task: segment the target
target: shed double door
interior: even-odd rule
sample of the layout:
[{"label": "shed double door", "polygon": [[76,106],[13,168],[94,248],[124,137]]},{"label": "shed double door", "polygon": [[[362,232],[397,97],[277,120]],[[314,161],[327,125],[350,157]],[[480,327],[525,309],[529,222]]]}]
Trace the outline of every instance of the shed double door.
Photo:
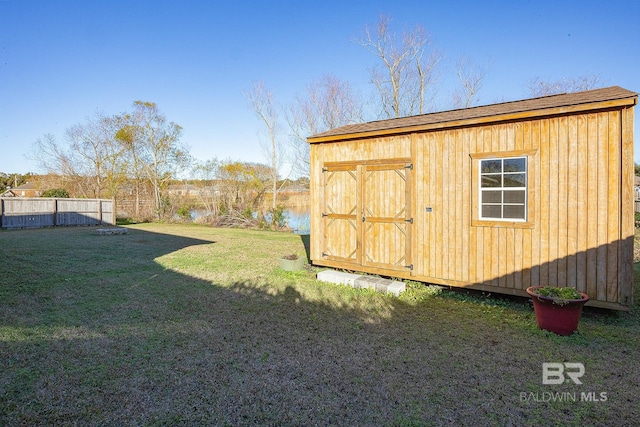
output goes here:
[{"label": "shed double door", "polygon": [[362,163],[352,162],[338,162],[325,164],[323,169],[324,181],[323,232],[323,259],[387,270],[397,270],[406,271],[412,269],[410,249],[412,220],[410,207],[411,193],[411,175],[412,165],[408,159],[394,159],[382,161]]}]

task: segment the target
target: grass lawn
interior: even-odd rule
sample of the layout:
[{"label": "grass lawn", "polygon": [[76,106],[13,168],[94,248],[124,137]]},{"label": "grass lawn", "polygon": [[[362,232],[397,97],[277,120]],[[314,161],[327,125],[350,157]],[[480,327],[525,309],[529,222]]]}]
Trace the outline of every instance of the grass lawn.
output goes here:
[{"label": "grass lawn", "polygon": [[[471,296],[414,283],[400,298],[316,282],[314,270],[290,273],[278,269],[277,257],[294,252],[305,253],[299,235],[272,232],[220,229],[191,225],[140,224],[129,227],[129,235],[97,236],[93,227],[0,231],[0,425],[472,425],[637,425],[640,389],[640,312],[636,304],[628,314],[586,308],[578,333],[564,338],[537,329],[532,307],[523,299],[510,301],[478,294]],[[542,385],[542,362],[579,362],[586,366],[582,384]]]}]

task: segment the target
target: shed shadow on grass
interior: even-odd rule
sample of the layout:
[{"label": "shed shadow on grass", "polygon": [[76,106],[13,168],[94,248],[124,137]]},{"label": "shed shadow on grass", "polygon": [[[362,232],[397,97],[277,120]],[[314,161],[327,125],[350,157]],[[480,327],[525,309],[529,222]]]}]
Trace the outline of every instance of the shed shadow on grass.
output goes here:
[{"label": "shed shadow on grass", "polygon": [[[282,283],[266,278],[215,284],[165,268],[153,260],[192,245],[208,244],[212,241],[135,230],[118,245],[119,236],[77,236],[73,245],[77,261],[73,275],[81,279],[64,283],[65,274],[54,272],[61,279],[39,288],[26,277],[16,287],[3,289],[0,316],[0,424],[104,424],[357,425],[460,425],[564,423],[603,419],[615,424],[630,424],[633,413],[625,402],[635,396],[638,367],[620,354],[633,354],[637,347],[622,342],[613,352],[595,335],[590,343],[575,338],[559,342],[536,330],[531,312],[502,313],[506,308],[434,295],[415,300],[389,297],[345,288],[338,292],[328,285],[282,278]],[[609,391],[617,397],[606,403],[553,405],[543,402],[521,402],[521,392],[549,391],[540,385],[541,363],[560,360],[585,361],[595,391]],[[594,366],[596,360],[605,360],[615,368],[625,365],[632,376],[628,387]],[[29,261],[22,255],[35,253],[28,237],[14,240],[18,265]],[[95,260],[108,260],[115,248],[128,265],[100,266]],[[62,255],[45,250],[41,260],[52,268]],[[519,315],[532,324],[523,328]]]}]

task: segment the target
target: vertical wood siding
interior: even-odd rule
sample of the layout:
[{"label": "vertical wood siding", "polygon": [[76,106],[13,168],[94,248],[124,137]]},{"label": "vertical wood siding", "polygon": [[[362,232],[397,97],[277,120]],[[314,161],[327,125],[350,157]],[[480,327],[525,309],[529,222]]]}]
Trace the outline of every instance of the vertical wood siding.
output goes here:
[{"label": "vertical wood siding", "polygon": [[323,211],[323,227],[325,239],[322,251],[327,257],[348,262],[359,262],[357,250],[357,223],[358,219],[357,204],[357,180],[355,167],[347,168],[330,168],[324,174],[324,197],[325,203]]},{"label": "vertical wood siding", "polygon": [[[631,305],[633,236],[633,106],[624,108],[416,133],[408,135],[311,144],[312,178],[312,234],[325,232],[322,222],[322,165],[328,162],[363,161],[410,157],[413,161],[409,199],[413,221],[409,245],[414,268],[410,275],[420,280],[459,286],[472,286],[521,295],[526,287],[545,284],[575,287],[588,294],[592,299],[614,308],[623,308]],[[473,174],[474,154],[529,152],[529,222],[525,225],[473,221],[474,200],[480,180]],[[395,242],[370,242],[367,250],[378,258],[398,257],[396,252],[386,249]],[[376,180],[372,185],[387,195],[396,192],[397,183]],[[312,260],[321,260],[320,239],[312,239]]]},{"label": "vertical wood siding", "polygon": [[[356,236],[356,220],[360,221],[362,212],[352,212],[354,206],[364,204],[361,199],[363,188],[357,186],[358,168],[353,164],[346,167],[324,167],[328,164],[355,162],[362,164],[387,159],[409,158],[411,154],[411,136],[400,137],[376,138],[369,140],[344,141],[339,144],[316,144],[311,146],[311,171],[312,175],[311,196],[314,202],[311,208],[311,234],[319,237],[312,239],[310,247],[312,260],[321,260],[324,254],[328,259],[337,262],[356,263],[361,265],[364,261],[358,257],[362,252],[355,253],[356,246],[363,245],[362,236]],[[392,225],[374,225],[379,229],[372,232],[381,233],[378,239],[369,239],[366,251],[370,256],[370,264],[394,258],[398,261],[403,257],[400,249],[392,249],[393,253],[389,253],[394,244],[385,240],[391,235],[394,239],[406,239],[396,235],[397,227]],[[376,194],[395,194],[397,190],[397,182],[388,183],[377,181],[371,181],[372,188],[381,185]],[[387,206],[387,198],[374,197],[369,202],[374,212],[383,212],[383,206]],[[329,206],[340,215],[327,215]],[[395,246],[411,243],[403,240]],[[401,200],[406,201],[404,195]]]},{"label": "vertical wood siding", "polygon": [[409,247],[411,238],[412,217],[410,200],[411,196],[411,169],[407,168],[405,162],[395,162],[375,165],[364,165],[359,168],[361,176],[361,208],[362,222],[361,233],[362,263],[369,266],[389,269],[402,270],[411,264]]}]

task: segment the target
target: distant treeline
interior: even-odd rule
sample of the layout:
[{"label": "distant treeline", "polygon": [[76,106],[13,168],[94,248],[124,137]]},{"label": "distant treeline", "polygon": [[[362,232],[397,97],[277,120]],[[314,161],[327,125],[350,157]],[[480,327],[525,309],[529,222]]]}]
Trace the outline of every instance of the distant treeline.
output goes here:
[{"label": "distant treeline", "polygon": [[[190,211],[197,209],[205,213],[199,220],[224,225],[233,225],[236,221],[248,226],[247,219],[255,226],[260,218],[256,213],[268,210],[273,196],[270,188],[268,167],[260,164],[229,161],[211,163],[206,171],[202,169],[198,170],[199,178],[166,181],[161,189],[163,211],[160,216],[163,220],[188,219]],[[115,199],[118,218],[139,221],[153,220],[158,217],[155,207],[153,186],[148,182],[125,178],[120,180],[119,184],[112,193],[96,194],[97,198]],[[76,198],[87,197],[83,190],[87,182],[95,182],[96,178],[76,176],[72,181],[63,175],[49,174],[44,175],[28,174],[23,175],[0,173],[2,191],[9,187],[14,188],[29,182],[35,185],[44,196],[54,194],[53,190],[63,189],[69,197]],[[296,180],[279,180],[279,205],[283,207],[302,204],[308,199],[309,178],[303,177]],[[65,194],[56,190],[55,194]]]}]

